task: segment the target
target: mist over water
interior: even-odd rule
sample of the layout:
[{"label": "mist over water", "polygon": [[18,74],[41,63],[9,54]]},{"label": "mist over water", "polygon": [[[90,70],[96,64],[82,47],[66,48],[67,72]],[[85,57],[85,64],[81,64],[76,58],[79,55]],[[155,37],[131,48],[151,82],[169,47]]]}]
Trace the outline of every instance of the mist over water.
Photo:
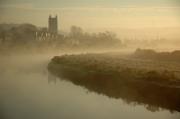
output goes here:
[{"label": "mist over water", "polygon": [[180,0],[80,0],[37,0],[0,0],[0,119],[180,119],[180,20]]},{"label": "mist over water", "polygon": [[[143,118],[150,119],[154,118],[163,119],[178,119],[180,115],[177,113],[172,113],[166,110],[162,110],[155,112],[148,111],[143,105],[138,105],[134,106],[133,104],[128,105],[128,104],[119,99],[108,98],[107,96],[97,94],[94,92],[90,92],[83,88],[66,81],[60,80],[56,77],[52,76],[47,71],[47,65],[50,60],[54,54],[36,54],[30,55],[22,55],[5,56],[0,58],[0,88],[1,86],[0,95],[0,102],[1,118],[4,119],[41,119],[39,118],[47,119],[51,118],[76,119],[81,119],[85,118],[90,119],[107,119],[111,118],[115,119],[124,118],[128,119],[137,118]],[[54,77],[56,79],[56,83],[52,81]]]}]

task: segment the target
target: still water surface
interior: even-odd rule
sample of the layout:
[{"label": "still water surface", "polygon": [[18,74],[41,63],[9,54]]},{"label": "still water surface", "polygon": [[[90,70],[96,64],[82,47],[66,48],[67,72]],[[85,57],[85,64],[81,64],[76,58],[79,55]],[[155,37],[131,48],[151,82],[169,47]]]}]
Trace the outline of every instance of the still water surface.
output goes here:
[{"label": "still water surface", "polygon": [[0,119],[180,119],[180,113],[176,112],[172,113],[167,110],[162,110],[153,112],[146,109],[144,105],[140,105],[126,104],[123,100],[119,99],[110,98],[106,96],[98,94],[94,92],[90,92],[86,89],[75,85],[70,82],[62,80],[56,80],[56,82],[51,80],[52,76],[48,73],[46,68],[49,61],[54,55],[23,55],[21,56],[9,56],[1,57],[0,70]]}]

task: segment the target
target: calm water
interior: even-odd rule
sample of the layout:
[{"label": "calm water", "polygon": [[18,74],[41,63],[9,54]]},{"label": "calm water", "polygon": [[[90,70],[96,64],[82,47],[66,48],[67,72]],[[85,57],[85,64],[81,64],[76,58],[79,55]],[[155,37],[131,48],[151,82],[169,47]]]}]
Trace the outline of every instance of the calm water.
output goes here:
[{"label": "calm water", "polygon": [[94,92],[88,92],[88,90],[81,87],[75,85],[70,82],[65,81],[61,80],[57,80],[54,82],[50,79],[55,78],[48,74],[46,67],[48,63],[52,56],[42,55],[24,55],[26,56],[21,56],[1,57],[0,60],[1,61],[0,66],[0,119],[137,119],[180,119],[180,113],[176,112],[172,113],[166,110],[162,110],[154,112],[148,110],[142,105],[138,105],[128,104],[123,101],[119,99],[108,98],[107,96],[99,95]]}]

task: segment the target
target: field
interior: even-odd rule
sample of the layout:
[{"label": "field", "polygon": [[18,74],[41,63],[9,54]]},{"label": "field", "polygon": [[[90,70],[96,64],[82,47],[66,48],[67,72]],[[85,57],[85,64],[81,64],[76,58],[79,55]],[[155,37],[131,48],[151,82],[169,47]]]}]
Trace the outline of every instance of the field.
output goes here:
[{"label": "field", "polygon": [[146,106],[148,110],[155,111],[159,110],[160,108],[167,109],[171,111],[180,111],[180,67],[180,63],[175,61],[165,60],[147,59],[139,57],[135,57],[134,54],[126,55],[122,55],[118,53],[101,53],[97,54],[87,54],[71,55],[55,56],[51,61],[48,66],[48,70],[53,74],[65,80],[71,81],[73,83],[84,87],[91,91],[108,96],[114,98],[122,98],[125,102],[129,103],[138,104],[142,104]]}]

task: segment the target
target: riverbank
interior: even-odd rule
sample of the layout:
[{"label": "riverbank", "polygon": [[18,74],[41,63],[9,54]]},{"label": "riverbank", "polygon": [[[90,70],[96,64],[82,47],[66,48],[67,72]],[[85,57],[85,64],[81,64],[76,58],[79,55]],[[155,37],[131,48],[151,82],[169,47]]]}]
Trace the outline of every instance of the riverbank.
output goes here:
[{"label": "riverbank", "polygon": [[63,79],[73,82],[74,84],[82,86],[92,91],[115,98],[121,98],[128,102],[143,104],[150,106],[154,106],[159,108],[159,107],[171,110],[180,111],[179,101],[180,99],[180,84],[179,73],[173,72],[178,70],[180,64],[173,62],[160,62],[138,59],[134,59],[128,55],[121,55],[117,53],[102,53],[100,54],[89,54],[71,55],[55,56],[51,61],[48,66],[48,70],[53,74]]}]

